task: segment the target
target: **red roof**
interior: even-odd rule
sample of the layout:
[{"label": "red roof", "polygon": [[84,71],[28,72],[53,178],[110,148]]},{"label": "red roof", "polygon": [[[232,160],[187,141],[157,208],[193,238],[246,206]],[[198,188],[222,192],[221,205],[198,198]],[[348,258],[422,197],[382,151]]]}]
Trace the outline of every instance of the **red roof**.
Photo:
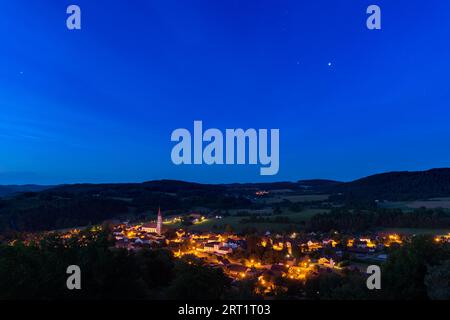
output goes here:
[{"label": "red roof", "polygon": [[142,226],[142,227],[147,228],[155,228],[157,227],[157,223],[150,222],[152,223],[147,223]]}]

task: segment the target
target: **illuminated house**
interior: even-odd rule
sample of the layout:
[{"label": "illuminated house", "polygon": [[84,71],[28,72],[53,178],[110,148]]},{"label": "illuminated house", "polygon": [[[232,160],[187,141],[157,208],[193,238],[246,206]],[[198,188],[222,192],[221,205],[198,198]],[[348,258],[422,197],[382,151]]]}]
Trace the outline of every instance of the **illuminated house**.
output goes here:
[{"label": "illuminated house", "polygon": [[226,265],[225,271],[230,275],[237,278],[245,278],[248,270],[250,269],[245,266],[235,264],[231,264],[227,266]]},{"label": "illuminated house", "polygon": [[334,248],[337,246],[338,242],[334,241],[336,240],[331,239],[327,239],[322,241],[323,245],[328,246],[330,246]]},{"label": "illuminated house", "polygon": [[204,245],[203,251],[205,252],[221,254],[223,255],[228,254],[232,252],[232,249],[226,246],[222,245],[222,243],[218,242],[209,242]]},{"label": "illuminated house", "polygon": [[334,259],[328,259],[324,257],[323,257],[318,260],[318,264],[329,268],[334,268],[335,264],[336,263],[332,260]]},{"label": "illuminated house", "polygon": [[450,233],[446,235],[436,236],[435,239],[436,242],[446,242],[450,243]]},{"label": "illuminated house", "polygon": [[374,248],[376,247],[376,243],[369,238],[360,238],[359,241],[360,243],[358,245],[359,247],[366,248]]},{"label": "illuminated house", "polygon": [[206,252],[214,252],[219,249],[220,245],[221,246],[220,242],[210,242],[205,244],[203,250]]},{"label": "illuminated house", "polygon": [[314,242],[310,240],[307,243],[307,244],[309,251],[315,251],[321,249],[322,247],[321,243],[317,242]]},{"label": "illuminated house", "polygon": [[219,247],[216,251],[216,253],[224,255],[228,254],[232,252],[232,249],[228,247],[224,246]]},{"label": "illuminated house", "polygon": [[402,241],[399,235],[395,234],[390,234],[385,241],[384,245],[387,247],[388,247],[394,244],[402,244]]}]

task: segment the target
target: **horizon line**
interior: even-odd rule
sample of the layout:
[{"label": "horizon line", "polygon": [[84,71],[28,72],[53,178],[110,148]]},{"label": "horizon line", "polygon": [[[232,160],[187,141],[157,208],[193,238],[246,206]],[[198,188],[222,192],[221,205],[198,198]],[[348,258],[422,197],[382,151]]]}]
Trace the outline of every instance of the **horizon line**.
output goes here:
[{"label": "horizon line", "polygon": [[11,186],[36,186],[49,187],[69,185],[84,185],[88,184],[91,185],[114,184],[141,184],[150,182],[171,181],[183,182],[187,183],[209,185],[221,185],[244,184],[264,184],[287,183],[297,183],[303,181],[320,180],[327,181],[331,181],[341,183],[347,183],[358,180],[373,176],[382,174],[397,173],[408,173],[427,172],[437,170],[450,170],[450,167],[437,167],[424,170],[394,170],[375,173],[350,180],[345,181],[326,178],[310,178],[306,179],[286,180],[258,182],[231,182],[225,183],[203,182],[194,181],[190,180],[170,179],[166,178],[147,180],[138,181],[116,182],[80,182],[62,183],[48,184],[32,183],[14,184],[8,183],[6,184],[0,183],[0,186],[4,187]]}]

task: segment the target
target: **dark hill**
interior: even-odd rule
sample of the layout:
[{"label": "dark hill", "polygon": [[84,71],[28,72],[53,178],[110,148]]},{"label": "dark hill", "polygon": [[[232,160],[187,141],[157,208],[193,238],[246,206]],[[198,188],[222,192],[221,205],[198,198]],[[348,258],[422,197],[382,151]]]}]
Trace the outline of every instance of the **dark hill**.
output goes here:
[{"label": "dark hill", "polygon": [[182,191],[214,190],[224,189],[218,185],[213,185],[194,183],[175,180],[155,180],[141,183],[118,183],[96,184],[78,184],[62,185],[46,190],[49,192],[56,193],[79,194],[95,194],[114,193],[118,196],[125,196],[139,192],[159,192],[174,193]]},{"label": "dark hill", "polygon": [[347,199],[364,200],[405,200],[426,199],[436,197],[441,197],[450,196],[450,168],[442,168],[440,169],[433,169],[426,171],[417,171],[411,172],[407,171],[397,172],[391,172],[373,175],[347,183],[340,184],[331,189],[333,193],[342,193],[342,196]]},{"label": "dark hill", "polygon": [[258,183],[236,184],[203,184],[172,180],[159,180],[140,183],[98,184],[84,184],[62,185],[54,187],[32,186],[0,186],[0,191],[10,196],[0,199],[0,233],[4,230],[28,230],[56,229],[92,223],[98,223],[107,219],[132,216],[141,219],[148,216],[150,212],[154,212],[159,206],[166,211],[181,213],[200,208],[207,208],[211,210],[224,210],[257,208],[259,204],[253,202],[254,190],[274,190],[287,189],[298,194],[331,194],[330,201],[336,204],[358,205],[363,208],[372,208],[375,200],[406,200],[427,199],[435,197],[450,197],[450,168],[411,172],[393,172],[378,174],[346,183],[327,180],[306,180],[295,182]]},{"label": "dark hill", "polygon": [[299,187],[305,191],[312,192],[322,193],[326,193],[331,189],[334,187],[342,184],[342,182],[334,181],[335,180],[317,179],[313,179],[311,180],[301,180],[297,183]]},{"label": "dark hill", "polygon": [[33,185],[0,185],[0,198],[2,197],[6,197],[25,192],[37,192],[50,188],[49,186]]},{"label": "dark hill", "polygon": [[299,180],[298,183],[299,184],[303,186],[312,187],[332,186],[340,184],[342,184],[342,182],[337,181],[333,180],[321,179],[312,179],[310,180]]}]

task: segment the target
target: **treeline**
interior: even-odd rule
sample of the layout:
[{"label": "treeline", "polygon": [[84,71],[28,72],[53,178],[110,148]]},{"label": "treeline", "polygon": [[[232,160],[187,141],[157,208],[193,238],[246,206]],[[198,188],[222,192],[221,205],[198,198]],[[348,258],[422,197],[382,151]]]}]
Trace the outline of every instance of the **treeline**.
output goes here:
[{"label": "treeline", "polygon": [[25,194],[13,199],[0,201],[0,232],[4,232],[9,230],[20,231],[30,231],[51,230],[77,226],[83,226],[91,224],[97,224],[107,219],[110,219],[118,215],[127,213],[128,209],[125,202],[112,199],[108,199],[89,197],[64,198],[48,197],[41,197],[34,194]]},{"label": "treeline", "polygon": [[421,300],[425,299],[446,300],[450,300],[450,245],[447,243],[436,243],[432,236],[417,236],[407,243],[394,250],[391,253],[388,260],[382,267],[382,291],[384,299],[411,300]]},{"label": "treeline", "polygon": [[426,171],[408,172],[392,172],[374,175],[347,183],[340,184],[333,187],[328,191],[334,195],[330,198],[334,201],[342,201],[346,203],[372,203],[376,200],[382,200],[403,201],[441,197],[445,197],[450,195],[450,168],[442,168],[440,169],[434,169]]},{"label": "treeline", "polygon": [[442,209],[429,209],[421,208],[411,212],[403,211],[399,209],[380,209],[364,210],[340,208],[338,209],[333,209],[330,213],[314,215],[308,223],[308,229],[315,231],[321,231],[326,232],[333,230],[352,232],[364,231],[377,228],[450,228],[450,214]]},{"label": "treeline", "polygon": [[79,186],[62,187],[41,192],[29,192],[21,194],[9,199],[0,200],[0,233],[7,231],[36,231],[49,230],[97,224],[109,219],[119,219],[125,216],[141,219],[149,217],[149,213],[155,213],[158,207],[167,210],[187,211],[197,207],[205,207],[213,210],[217,209],[250,208],[251,204],[250,200],[237,196],[222,194],[216,190],[194,189],[182,191],[178,194],[165,193],[154,191],[152,187],[145,187],[127,189],[122,186],[111,188],[87,185],[83,187]]},{"label": "treeline", "polygon": [[213,185],[192,183],[180,181],[165,180],[140,183],[130,184],[85,184],[61,186],[42,192],[53,196],[68,197],[93,196],[104,198],[121,199],[126,200],[130,206],[135,207],[137,211],[153,210],[159,206],[168,210],[184,210],[199,206],[214,209],[231,209],[239,207],[243,208],[251,206],[251,201],[238,194],[234,194],[227,192],[227,187],[220,185]]},{"label": "treeline", "polygon": [[247,218],[240,219],[240,223],[246,224],[253,223],[292,223],[292,221],[289,217],[283,216],[277,216],[273,218],[254,215]]},{"label": "treeline", "polygon": [[280,279],[285,283],[287,291],[280,294],[277,298],[301,298],[323,300],[423,300],[431,299],[438,300],[450,300],[450,288],[448,284],[450,279],[450,249],[448,244],[436,244],[431,237],[420,236],[392,251],[387,262],[381,265],[381,290],[367,290],[367,273],[357,273],[345,270],[341,273],[332,273],[324,272],[307,280],[304,284],[292,281],[287,278]]}]

